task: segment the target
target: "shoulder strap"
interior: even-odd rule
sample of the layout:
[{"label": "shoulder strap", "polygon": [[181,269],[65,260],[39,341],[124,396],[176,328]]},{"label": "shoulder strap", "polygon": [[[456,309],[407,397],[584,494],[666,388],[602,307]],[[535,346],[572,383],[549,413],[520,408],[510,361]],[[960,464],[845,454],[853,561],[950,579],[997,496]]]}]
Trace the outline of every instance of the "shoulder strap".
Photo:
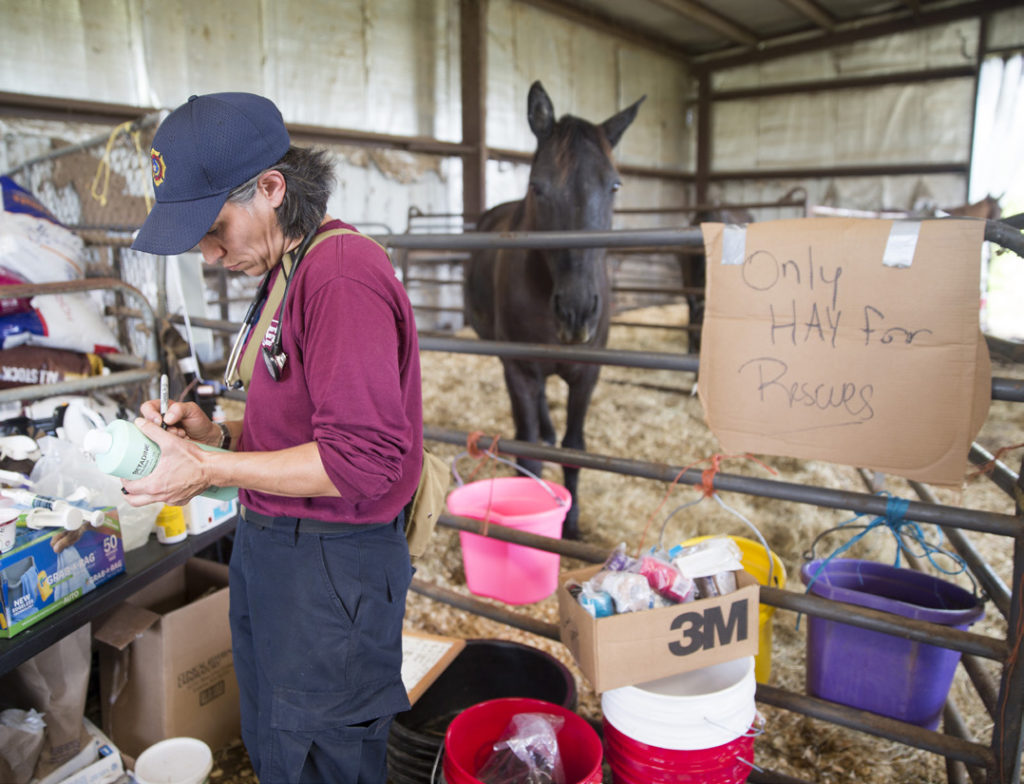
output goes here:
[{"label": "shoulder strap", "polygon": [[370,237],[356,230],[343,228],[339,228],[329,230],[315,236],[308,250],[311,250],[324,240],[331,237],[343,235],[350,235],[362,237],[377,245],[383,251],[387,254],[386,249]]},{"label": "shoulder strap", "polygon": [[268,294],[259,318],[249,337],[238,365],[237,375],[247,390],[252,377],[259,348],[281,301],[287,280],[287,275],[291,272],[292,258],[290,253],[281,258],[282,269],[275,279]]},{"label": "shoulder strap", "polygon": [[[246,345],[238,367],[238,375],[245,388],[249,387],[260,345],[281,303],[287,276],[291,272],[292,256],[289,252],[282,258],[283,274],[278,274],[268,295],[259,319],[252,332]],[[373,239],[355,230],[338,227],[316,235],[307,249],[307,254],[324,240],[334,236],[351,235],[363,237],[376,244],[386,253],[385,249]]]}]

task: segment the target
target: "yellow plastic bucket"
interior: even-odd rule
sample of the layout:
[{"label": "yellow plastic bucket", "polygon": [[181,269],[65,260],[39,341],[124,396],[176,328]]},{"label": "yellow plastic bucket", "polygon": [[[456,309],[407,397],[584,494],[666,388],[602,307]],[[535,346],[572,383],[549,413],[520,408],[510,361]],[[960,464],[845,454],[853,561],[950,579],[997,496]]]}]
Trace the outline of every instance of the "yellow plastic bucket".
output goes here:
[{"label": "yellow plastic bucket", "polygon": [[[772,575],[771,575],[772,587],[785,588],[786,582],[786,571],[782,562],[774,552],[767,551],[759,541],[737,536],[729,536],[740,548],[742,554],[741,561],[743,568],[763,585],[768,585],[769,575],[769,567],[768,552],[771,552]],[[769,683],[771,671],[772,627],[772,618],[775,608],[765,604],[759,604],[759,644],[758,653],[755,658],[755,680],[760,683]],[[691,538],[683,542],[684,547],[713,537],[709,535]]]}]

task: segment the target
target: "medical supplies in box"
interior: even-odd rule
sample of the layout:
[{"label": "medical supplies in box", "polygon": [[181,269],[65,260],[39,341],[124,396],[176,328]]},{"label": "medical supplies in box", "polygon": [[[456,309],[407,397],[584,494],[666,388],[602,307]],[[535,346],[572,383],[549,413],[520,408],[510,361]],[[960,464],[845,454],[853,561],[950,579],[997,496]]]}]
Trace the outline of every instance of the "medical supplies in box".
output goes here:
[{"label": "medical supplies in box", "polygon": [[657,679],[757,653],[758,633],[759,586],[756,580],[743,570],[734,571],[736,589],[728,593],[677,603],[658,603],[652,608],[595,617],[578,599],[579,588],[604,569],[602,565],[563,573],[558,590],[560,640],[569,648],[581,670],[598,692]]},{"label": "medical supplies in box", "polygon": [[105,509],[102,522],[96,527],[85,521],[80,528],[70,531],[63,528],[46,527],[38,530],[25,526],[25,514],[19,515],[14,546],[0,556],[0,638],[12,637],[24,629],[40,621],[124,571],[124,550],[116,508]]},{"label": "medical supplies in box", "polygon": [[239,692],[234,670],[228,614],[228,566],[194,557],[135,593],[100,622],[94,622],[93,635],[99,646],[100,694],[103,730],[124,753],[136,758],[143,750],[165,738],[185,736],[199,739],[217,750],[240,736]]},{"label": "medical supplies in box", "polygon": [[238,513],[238,501],[237,496],[228,500],[222,500],[200,496],[192,498],[184,509],[187,530],[190,535],[196,535],[228,521],[236,517]]}]

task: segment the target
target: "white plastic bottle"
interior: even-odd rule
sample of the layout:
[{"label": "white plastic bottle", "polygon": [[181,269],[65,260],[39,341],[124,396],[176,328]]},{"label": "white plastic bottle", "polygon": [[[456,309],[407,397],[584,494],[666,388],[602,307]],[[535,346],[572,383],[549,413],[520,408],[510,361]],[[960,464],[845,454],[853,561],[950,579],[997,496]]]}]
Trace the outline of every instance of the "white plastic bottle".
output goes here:
[{"label": "white plastic bottle", "polygon": [[[159,446],[145,435],[134,423],[119,419],[113,421],[104,429],[95,429],[86,433],[83,442],[83,448],[92,454],[98,467],[107,474],[128,479],[139,479],[151,473],[159,462],[160,452]],[[219,500],[231,500],[237,496],[237,487],[211,487],[201,495]],[[192,441],[203,450],[221,452],[226,450]]]}]

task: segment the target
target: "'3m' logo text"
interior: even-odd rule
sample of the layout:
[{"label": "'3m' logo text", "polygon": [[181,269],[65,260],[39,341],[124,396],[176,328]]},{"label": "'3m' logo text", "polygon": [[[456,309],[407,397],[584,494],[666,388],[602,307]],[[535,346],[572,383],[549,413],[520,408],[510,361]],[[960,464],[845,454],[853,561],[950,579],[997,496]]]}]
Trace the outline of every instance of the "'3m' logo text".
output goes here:
[{"label": "'3m' logo text", "polygon": [[682,613],[673,620],[670,627],[673,630],[681,630],[682,640],[669,643],[668,648],[675,656],[686,656],[702,649],[707,650],[713,648],[717,644],[724,645],[737,641],[745,641],[748,637],[748,599],[733,602],[729,609],[728,621],[724,618],[722,606],[709,607],[701,613],[697,612]]}]

